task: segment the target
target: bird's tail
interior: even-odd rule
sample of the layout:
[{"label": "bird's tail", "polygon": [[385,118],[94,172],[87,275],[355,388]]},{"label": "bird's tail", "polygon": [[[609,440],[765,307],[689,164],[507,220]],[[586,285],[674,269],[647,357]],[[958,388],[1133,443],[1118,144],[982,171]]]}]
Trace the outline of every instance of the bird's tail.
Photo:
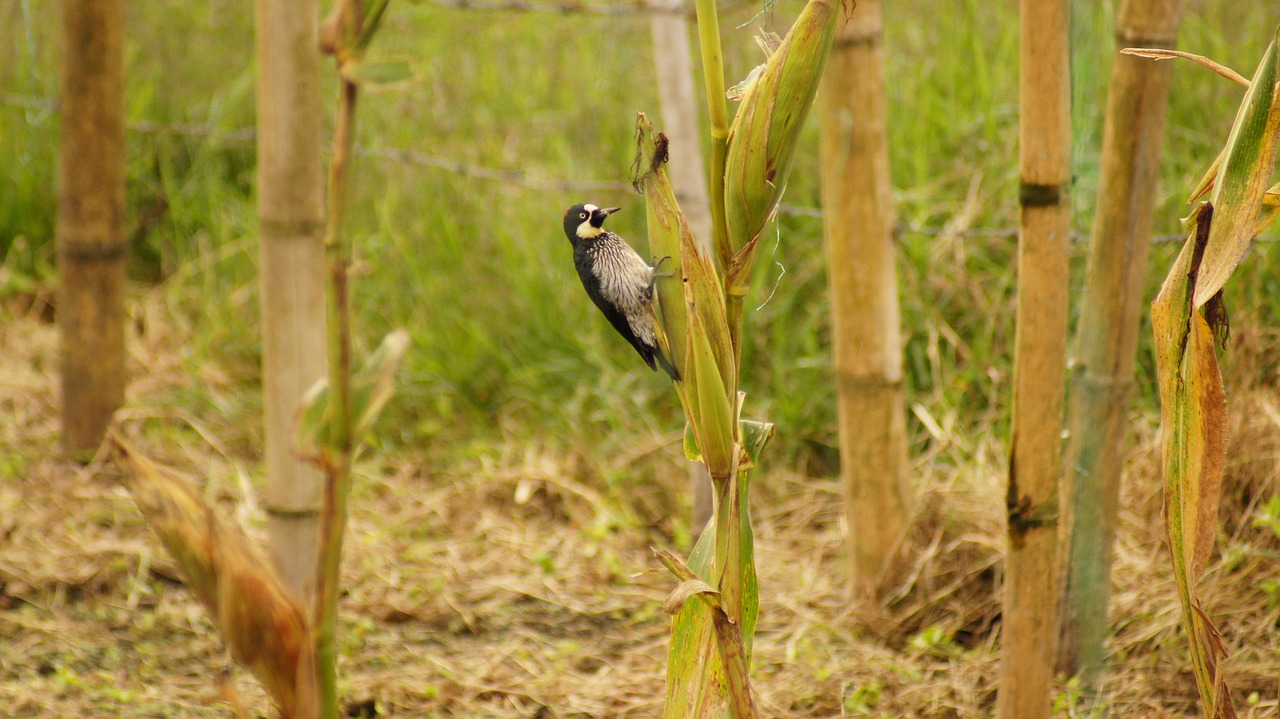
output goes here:
[{"label": "bird's tail", "polygon": [[668,374],[673,382],[679,382],[681,378],[679,371],[670,361],[663,350],[660,348],[654,352],[654,358],[663,371]]}]

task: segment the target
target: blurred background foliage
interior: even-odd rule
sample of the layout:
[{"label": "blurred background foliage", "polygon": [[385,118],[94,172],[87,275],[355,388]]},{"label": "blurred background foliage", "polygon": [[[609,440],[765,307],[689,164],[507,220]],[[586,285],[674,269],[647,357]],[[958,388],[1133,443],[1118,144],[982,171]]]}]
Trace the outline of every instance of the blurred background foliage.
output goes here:
[{"label": "blurred background foliage", "polygon": [[[647,16],[461,10],[422,0],[394,6],[377,52],[409,58],[417,79],[402,90],[371,95],[361,108],[350,231],[357,247],[356,330],[367,349],[392,327],[405,326],[414,338],[400,392],[380,427],[373,451],[413,449],[461,460],[497,443],[524,442],[602,456],[633,451],[639,438],[677,439],[683,427],[663,377],[649,373],[585,300],[559,222],[565,207],[583,201],[624,207],[611,226],[638,245],[644,235],[642,206],[627,184],[636,110],[659,117]],[[1017,17],[1011,2],[901,0],[885,6],[891,154],[897,216],[909,417],[915,449],[1004,433],[1012,348],[1017,172]],[[193,382],[182,396],[152,397],[255,430],[261,398],[250,390],[259,366],[254,189],[252,8],[242,2],[153,0],[130,4],[127,73],[129,253],[135,285],[196,329],[182,356]],[[743,376],[750,416],[770,418],[781,429],[771,459],[824,475],[835,471],[835,416],[814,123],[809,123],[773,241],[763,249],[748,321]],[[0,291],[10,312],[31,306],[55,286],[56,3],[20,0],[0,6]],[[1241,89],[1187,62],[1175,66],[1155,233],[1177,235],[1186,197],[1227,135]],[[1097,181],[1102,112],[1112,50],[1114,1],[1075,4],[1073,23],[1074,116],[1073,292],[1078,294]],[[1245,343],[1227,358],[1253,368],[1240,381],[1275,379],[1280,278],[1274,230],[1255,247],[1228,291],[1228,303]],[[1178,47],[1215,58],[1248,76],[1280,14],[1274,3],[1189,0]],[[761,61],[752,26],[785,31],[800,2],[730,4],[722,15],[730,85]],[[1137,402],[1156,407],[1149,332],[1143,329]],[[199,380],[204,364],[222,365],[243,384],[222,394]],[[1166,241],[1153,246],[1150,295],[1180,245]],[[327,64],[325,87],[337,87]]]}]

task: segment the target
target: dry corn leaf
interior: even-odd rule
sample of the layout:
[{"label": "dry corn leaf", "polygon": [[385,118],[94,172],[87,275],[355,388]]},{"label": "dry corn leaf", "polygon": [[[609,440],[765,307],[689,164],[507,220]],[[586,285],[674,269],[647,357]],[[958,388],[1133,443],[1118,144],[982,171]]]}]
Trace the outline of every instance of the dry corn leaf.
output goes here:
[{"label": "dry corn leaf", "polygon": [[163,544],[173,556],[190,588],[212,617],[233,657],[261,680],[286,719],[309,719],[316,716],[313,647],[306,613],[279,578],[271,564],[241,530],[205,503],[191,488],[146,457],[117,435],[112,435],[114,449],[131,470],[126,484],[136,503]]}]

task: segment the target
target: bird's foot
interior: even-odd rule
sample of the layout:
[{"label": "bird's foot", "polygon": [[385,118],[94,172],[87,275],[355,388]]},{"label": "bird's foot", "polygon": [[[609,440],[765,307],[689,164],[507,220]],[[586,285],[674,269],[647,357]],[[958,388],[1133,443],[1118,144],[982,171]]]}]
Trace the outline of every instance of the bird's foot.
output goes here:
[{"label": "bird's foot", "polygon": [[653,270],[653,279],[671,277],[675,275],[674,271],[664,272],[661,271],[662,265],[672,258],[669,256],[665,256],[654,261]]}]

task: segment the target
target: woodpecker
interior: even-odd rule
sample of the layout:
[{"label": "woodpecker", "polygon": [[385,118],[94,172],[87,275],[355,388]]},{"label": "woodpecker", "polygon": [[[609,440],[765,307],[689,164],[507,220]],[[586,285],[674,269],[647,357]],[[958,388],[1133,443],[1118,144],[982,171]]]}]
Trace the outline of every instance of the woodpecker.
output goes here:
[{"label": "woodpecker", "polygon": [[657,340],[658,329],[653,309],[654,287],[657,269],[644,261],[619,235],[603,229],[604,220],[621,208],[600,208],[592,204],[578,204],[568,209],[563,219],[564,230],[572,246],[576,270],[588,295],[613,326],[636,350],[648,366],[655,371],[660,366],[675,382],[680,379],[679,373],[663,352]]}]

